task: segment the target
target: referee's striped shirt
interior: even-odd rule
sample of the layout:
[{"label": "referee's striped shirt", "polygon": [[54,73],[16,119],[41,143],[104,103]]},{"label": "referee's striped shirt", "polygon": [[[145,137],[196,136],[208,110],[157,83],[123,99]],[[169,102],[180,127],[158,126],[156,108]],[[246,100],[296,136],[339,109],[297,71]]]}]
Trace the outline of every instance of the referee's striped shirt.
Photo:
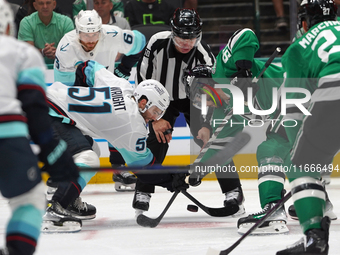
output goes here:
[{"label": "referee's striped shirt", "polygon": [[163,84],[169,93],[172,100],[182,99],[186,98],[185,87],[182,81],[183,71],[188,68],[191,69],[199,64],[213,65],[215,62],[215,58],[211,51],[209,46],[204,42],[202,41],[187,54],[182,54],[176,51],[176,50],[171,39],[171,30],[157,33],[151,37],[143,52],[143,56],[138,63],[137,68],[137,80],[138,84],[145,79],[154,79]]}]

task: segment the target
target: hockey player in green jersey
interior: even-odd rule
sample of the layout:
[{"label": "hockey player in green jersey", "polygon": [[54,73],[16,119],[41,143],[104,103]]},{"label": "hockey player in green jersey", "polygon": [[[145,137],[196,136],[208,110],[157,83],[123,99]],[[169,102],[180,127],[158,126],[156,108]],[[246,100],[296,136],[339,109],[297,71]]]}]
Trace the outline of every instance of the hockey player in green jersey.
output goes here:
[{"label": "hockey player in green jersey", "polygon": [[[323,217],[325,206],[325,194],[324,189],[319,180],[321,169],[328,167],[332,162],[333,158],[340,149],[340,137],[338,133],[340,126],[340,119],[336,109],[340,108],[340,75],[339,70],[340,48],[340,22],[336,20],[337,7],[332,0],[303,0],[300,7],[298,25],[304,29],[305,33],[288,48],[282,59],[282,64],[288,76],[284,87],[298,87],[306,89],[312,94],[308,110],[310,114],[303,114],[295,107],[288,106],[286,118],[294,118],[298,124],[296,128],[286,129],[289,140],[293,147],[290,158],[297,171],[286,172],[291,184],[293,201],[305,238],[285,250],[279,251],[276,255],[301,254],[328,254],[329,247],[328,243],[330,222],[329,217]],[[301,98],[301,94],[291,93],[286,97],[291,100]]]},{"label": "hockey player in green jersey", "polygon": [[[252,79],[261,72],[264,65],[262,61],[253,58],[259,47],[258,40],[254,32],[248,29],[244,29],[235,32],[224,49],[217,56],[216,66],[213,75],[213,79],[220,84],[226,84],[226,78],[238,79],[234,85],[240,88],[247,99],[247,87],[253,87],[253,93],[252,102],[255,109],[260,110],[267,110],[272,108],[273,104],[273,88],[278,89],[283,81],[283,69],[273,64],[269,66],[257,84],[252,83]],[[261,206],[265,211],[270,209],[281,198],[285,176],[281,168],[283,161],[289,150],[288,141],[283,137],[270,129],[272,126],[270,125],[268,131],[266,140],[258,148],[256,153],[258,164],[258,182]],[[270,115],[255,115],[250,112],[248,98],[248,106],[245,106],[245,115],[234,115],[230,121],[230,125],[225,127],[220,134],[220,137],[228,137],[233,136],[236,128],[231,126],[232,121],[247,124],[259,122],[263,124],[266,121],[274,120],[278,114],[275,109]],[[276,229],[280,229],[280,233],[287,232],[285,211],[283,208],[267,220],[265,226],[259,230],[259,232],[272,233],[276,233]],[[249,227],[259,219],[253,216],[262,215],[264,211],[239,219],[238,223],[239,233],[245,233]],[[213,119],[223,118],[223,109],[215,109]],[[229,104],[235,107],[232,96]],[[229,95],[232,94],[226,89],[222,89]],[[243,128],[244,125],[235,125]],[[275,227],[271,223],[275,222]]]},{"label": "hockey player in green jersey", "polygon": [[[259,44],[256,36],[252,30],[248,29],[243,29],[235,32],[224,49],[218,54],[216,65],[213,70],[213,82],[206,82],[211,84],[217,82],[221,84],[227,84],[237,76],[237,82],[233,84],[242,89],[245,95],[248,87],[253,87],[256,94],[253,98],[252,105],[258,110],[264,110],[271,109],[273,102],[273,88],[277,88],[283,83],[283,69],[275,65],[270,65],[257,85],[251,82],[253,74],[258,74],[264,65],[262,61],[254,59],[255,52],[259,49]],[[257,152],[257,159],[259,163],[259,185],[261,204],[263,208],[273,205],[273,203],[280,199],[285,176],[283,172],[279,171],[284,160],[289,151],[289,147],[288,140],[273,132],[269,132],[267,136],[267,140],[260,145]],[[219,145],[223,145],[230,140],[247,125],[257,121],[263,124],[267,119],[275,119],[276,111],[268,116],[258,116],[252,115],[247,105],[244,109],[245,114],[241,115],[233,115],[219,134],[211,147],[202,158],[202,163],[219,151],[213,148]],[[233,98],[231,92],[226,88],[221,89],[216,89],[220,97],[226,99],[220,101],[223,103],[222,107],[217,107],[214,111],[212,124],[215,131],[216,130],[218,121],[223,119],[233,106]],[[279,219],[281,233],[289,231],[285,225],[286,214],[284,210],[280,210],[275,216],[271,217],[268,221],[275,219]],[[194,102],[195,86],[203,83],[187,77],[191,89],[192,99]],[[231,178],[234,174],[238,178],[237,173],[229,173],[223,178]],[[194,185],[195,174],[193,174],[190,179]],[[271,226],[266,232],[275,231]],[[260,171],[267,168],[274,171]],[[239,197],[235,196],[235,200],[240,202]],[[198,74],[194,78],[201,78]]]}]

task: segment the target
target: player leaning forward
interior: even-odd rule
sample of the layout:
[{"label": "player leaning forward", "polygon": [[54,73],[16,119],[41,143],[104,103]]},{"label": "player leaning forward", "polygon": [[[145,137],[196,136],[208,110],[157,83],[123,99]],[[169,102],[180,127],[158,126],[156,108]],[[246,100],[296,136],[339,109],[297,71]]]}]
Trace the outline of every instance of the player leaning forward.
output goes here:
[{"label": "player leaning forward", "polygon": [[[41,178],[41,172],[38,166],[38,159],[45,164],[44,167],[54,181],[75,181],[79,175],[78,170],[72,159],[71,155],[68,151],[65,141],[54,138],[46,100],[45,90],[46,86],[44,76],[46,67],[43,58],[36,48],[24,42],[20,42],[10,35],[14,35],[14,20],[10,6],[6,1],[0,0],[0,125],[0,189],[2,196],[8,199],[8,203],[11,210],[8,214],[8,221],[6,229],[2,228],[1,232],[6,236],[6,247],[0,250],[0,255],[32,255],[35,250],[40,233],[43,212],[46,205],[44,190],[44,185]],[[33,153],[30,144],[30,138],[41,148],[38,157]]]},{"label": "player leaning forward", "polygon": [[[305,238],[291,247],[277,253],[278,255],[297,254],[328,254],[329,247],[328,242],[329,236],[330,218],[324,216],[326,194],[320,180],[320,170],[328,167],[340,148],[340,116],[338,112],[340,105],[340,74],[339,70],[340,48],[340,22],[336,21],[337,7],[332,0],[302,0],[299,12],[299,26],[306,32],[290,46],[282,58],[282,65],[288,75],[284,87],[298,87],[306,89],[312,94],[308,110],[311,115],[301,113],[294,105],[288,105],[286,118],[295,119],[298,124],[295,128],[286,128],[288,138],[293,147],[291,154],[291,160],[297,171],[286,172],[291,184],[293,201]],[[289,93],[286,97],[291,100],[301,98],[301,93]]]},{"label": "player leaning forward", "polygon": [[[101,18],[95,10],[80,11],[75,18],[75,24],[76,28],[65,35],[59,42],[56,52],[56,58],[54,64],[54,80],[70,86],[74,85],[76,68],[80,64],[88,60],[93,60],[104,66],[110,71],[119,77],[128,79],[131,69],[136,63],[139,57],[139,52],[141,52],[145,45],[145,36],[136,30],[125,30],[113,25],[103,25]],[[114,172],[113,179],[116,184],[116,190],[119,191],[134,189],[136,178],[127,172]],[[111,164],[118,166],[126,164],[122,157],[112,145],[109,146]],[[80,173],[86,183],[93,177],[90,173]],[[116,60],[120,54],[124,54],[119,65],[115,65]]]},{"label": "player leaning forward", "polygon": [[[85,70],[77,72],[77,75],[85,75],[78,80],[87,81],[81,86],[75,86],[69,87],[59,82],[53,83],[48,89],[47,94],[51,110],[50,113],[53,117],[53,125],[56,132],[67,142],[72,153],[76,164],[91,167],[99,167],[99,155],[94,151],[86,136],[103,138],[116,147],[123,157],[128,166],[144,166],[155,162],[154,156],[146,146],[147,130],[148,121],[160,119],[169,105],[170,99],[169,94],[159,82],[154,80],[146,80],[141,83],[133,90],[130,83],[125,79],[117,77],[103,66],[94,61],[88,61],[79,66],[77,70]],[[64,217],[63,211],[57,209],[61,207],[67,208],[68,204],[64,203],[64,197],[60,197],[60,192],[64,191],[64,184],[59,183],[48,212]],[[83,179],[79,178],[68,191],[69,196],[78,195],[85,186]]]}]

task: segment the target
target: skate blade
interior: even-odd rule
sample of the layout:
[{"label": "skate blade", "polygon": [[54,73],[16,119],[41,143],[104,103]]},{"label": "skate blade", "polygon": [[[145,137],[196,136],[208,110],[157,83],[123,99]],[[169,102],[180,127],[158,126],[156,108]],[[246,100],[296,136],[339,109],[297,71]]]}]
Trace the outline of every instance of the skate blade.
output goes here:
[{"label": "skate blade", "polygon": [[234,214],[228,217],[236,218],[239,218],[243,216],[245,216],[246,212],[243,204],[242,203],[239,207],[239,211],[238,211]]},{"label": "skate blade", "polygon": [[79,232],[81,229],[81,224],[78,222],[70,221],[66,221],[62,223],[49,220],[45,220],[47,221],[43,221],[41,229],[42,234],[43,233],[72,233]]},{"label": "skate blade", "polygon": [[135,183],[131,184],[127,184],[121,183],[116,182],[115,185],[115,190],[118,192],[128,192],[135,191]]},{"label": "skate blade", "polygon": [[71,216],[80,220],[91,220],[95,218],[96,218],[96,214],[92,215],[80,216],[76,214],[73,214],[71,211],[70,214],[73,215]]},{"label": "skate blade", "polygon": [[220,250],[212,249],[214,248],[209,247],[207,251],[206,255],[219,255],[220,254]]},{"label": "skate blade", "polygon": [[[274,221],[270,223],[269,222],[269,226],[261,227],[258,228],[253,231],[250,235],[265,235],[280,234],[284,234],[289,232],[289,230],[284,222],[280,221]],[[239,230],[238,228],[238,233],[242,235],[246,233],[255,223],[247,223],[249,224],[244,224],[240,225]]]}]

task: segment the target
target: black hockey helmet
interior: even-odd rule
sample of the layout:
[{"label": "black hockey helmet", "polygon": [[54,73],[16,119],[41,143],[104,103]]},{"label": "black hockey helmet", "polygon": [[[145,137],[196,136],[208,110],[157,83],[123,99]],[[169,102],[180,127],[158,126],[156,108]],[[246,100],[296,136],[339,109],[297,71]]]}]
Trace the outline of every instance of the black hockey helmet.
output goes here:
[{"label": "black hockey helmet", "polygon": [[334,2],[333,0],[302,0],[298,13],[298,28],[301,29],[302,27],[302,21],[306,21],[308,26],[308,29],[317,24],[324,21],[331,20],[336,20],[337,14],[337,6]]},{"label": "black hockey helmet", "polygon": [[209,99],[213,101],[217,107],[222,106],[222,102],[214,87],[214,82],[212,79],[212,67],[207,65],[200,64],[196,66],[190,70],[184,70],[183,78],[183,82],[185,85],[186,96],[190,99],[195,107],[201,109],[201,94],[205,94],[209,95]]},{"label": "black hockey helmet", "polygon": [[170,21],[172,31],[173,35],[184,39],[190,39],[197,38],[201,36],[202,28],[202,22],[197,12],[193,9],[189,9],[177,8],[174,13]]}]

